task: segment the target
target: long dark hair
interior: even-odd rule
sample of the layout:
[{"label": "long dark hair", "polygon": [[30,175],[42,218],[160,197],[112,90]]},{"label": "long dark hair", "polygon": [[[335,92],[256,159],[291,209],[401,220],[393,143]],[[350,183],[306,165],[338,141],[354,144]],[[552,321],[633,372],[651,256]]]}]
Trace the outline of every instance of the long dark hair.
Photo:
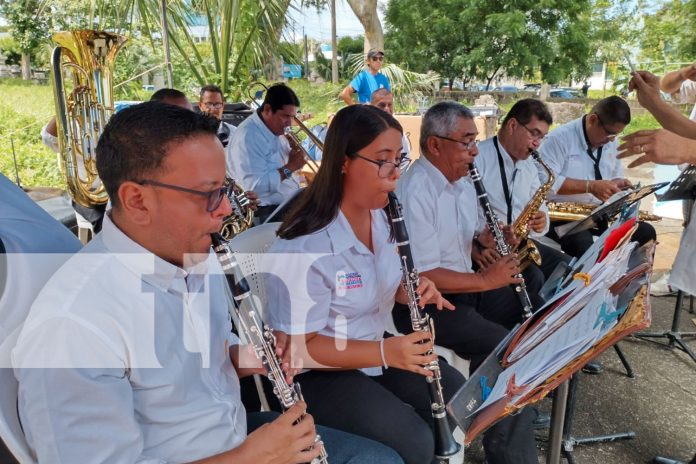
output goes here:
[{"label": "long dark hair", "polygon": [[393,128],[403,133],[400,123],[391,115],[376,107],[364,105],[351,105],[340,110],[333,119],[327,133],[320,167],[311,185],[307,187],[278,230],[278,236],[284,239],[291,239],[313,233],[325,227],[337,216],[343,194],[342,166],[346,157],[354,159],[356,153],[371,143],[381,134],[389,128]]}]

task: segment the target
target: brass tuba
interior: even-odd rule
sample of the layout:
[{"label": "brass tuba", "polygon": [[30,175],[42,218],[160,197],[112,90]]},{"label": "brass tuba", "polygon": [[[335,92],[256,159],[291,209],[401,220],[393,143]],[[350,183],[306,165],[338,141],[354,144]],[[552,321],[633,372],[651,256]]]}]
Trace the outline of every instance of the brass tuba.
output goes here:
[{"label": "brass tuba", "polygon": [[230,191],[229,198],[232,209],[232,213],[224,219],[220,232],[220,234],[228,241],[238,234],[246,230],[251,227],[253,223],[254,211],[251,207],[251,201],[246,195],[242,187],[232,179],[228,177],[227,181],[233,186]]},{"label": "brass tuba", "polygon": [[[56,45],[52,53],[51,60],[57,131],[60,149],[61,167],[66,179],[67,190],[75,202],[87,207],[103,204],[109,200],[96,168],[96,145],[105,125],[114,111],[112,78],[115,57],[127,38],[110,32],[89,30],[55,32],[52,38]],[[66,80],[73,82],[70,90],[66,86]]]},{"label": "brass tuba", "polygon": [[555,181],[555,176],[553,172],[542,160],[537,151],[533,151],[531,155],[538,164],[546,171],[547,177],[546,181],[538,188],[533,197],[516,219],[512,227],[515,234],[519,239],[520,243],[515,251],[518,255],[520,263],[520,268],[525,269],[532,261],[537,265],[541,265],[541,256],[536,246],[529,237],[528,222],[533,215],[539,210]]}]

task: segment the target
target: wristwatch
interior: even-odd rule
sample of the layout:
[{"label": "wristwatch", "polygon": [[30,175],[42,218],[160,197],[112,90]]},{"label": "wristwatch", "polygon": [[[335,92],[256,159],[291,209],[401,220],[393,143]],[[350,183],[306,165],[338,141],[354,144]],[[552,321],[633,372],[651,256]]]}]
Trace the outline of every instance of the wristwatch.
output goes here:
[{"label": "wristwatch", "polygon": [[283,172],[284,179],[288,179],[292,177],[292,172],[291,170],[284,166],[281,168],[282,174]]}]

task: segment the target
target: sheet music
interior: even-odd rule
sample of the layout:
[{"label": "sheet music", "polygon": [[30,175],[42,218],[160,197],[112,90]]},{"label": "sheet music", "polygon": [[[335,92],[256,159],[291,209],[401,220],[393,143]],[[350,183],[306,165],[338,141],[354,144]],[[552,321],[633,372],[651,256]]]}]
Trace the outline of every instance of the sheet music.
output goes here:
[{"label": "sheet music", "polygon": [[609,288],[626,273],[630,256],[636,246],[636,242],[626,242],[609,253],[601,263],[596,263],[587,272],[591,280],[587,287],[582,281],[573,282],[567,290],[572,290],[567,299],[524,335],[507,358],[510,365],[500,373],[486,400],[469,417],[509,395],[511,382],[516,389],[523,388],[516,392],[511,402],[513,404],[589,349],[617,324],[617,320],[625,309],[617,310],[616,306],[618,298],[610,293]]},{"label": "sheet music", "polygon": [[626,273],[630,256],[636,245],[635,242],[629,242],[614,250],[600,263],[596,263],[587,273],[590,277],[590,285],[585,286],[584,281],[576,280],[571,287],[573,291],[563,303],[544,318],[533,328],[521,338],[516,347],[510,354],[506,360],[510,363],[514,363],[524,356],[535,346],[542,342],[561,326],[571,319],[584,307],[590,303],[597,294],[604,294],[610,286]]},{"label": "sheet music", "polygon": [[612,297],[606,287],[602,291],[596,292],[583,309],[572,319],[550,335],[544,342],[537,345],[517,362],[503,371],[499,376],[488,397],[472,415],[476,414],[493,403],[505,397],[508,392],[510,380],[514,377],[514,387],[525,387],[510,401],[513,403],[556,373],[576,358],[584,353],[615,325],[616,321],[597,325],[598,317],[603,308],[609,306],[613,313]]}]

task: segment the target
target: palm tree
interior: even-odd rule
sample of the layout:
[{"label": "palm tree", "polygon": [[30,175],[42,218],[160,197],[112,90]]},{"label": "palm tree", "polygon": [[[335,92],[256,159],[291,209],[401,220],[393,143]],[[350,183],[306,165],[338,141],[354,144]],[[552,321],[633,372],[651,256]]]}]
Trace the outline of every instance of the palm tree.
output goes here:
[{"label": "palm tree", "polygon": [[[168,25],[168,39],[172,46],[176,50],[200,85],[218,84],[226,95],[238,98],[242,88],[253,79],[253,72],[266,66],[276,56],[287,11],[290,7],[290,0],[168,0],[164,17]],[[162,36],[162,0],[121,0],[115,3],[102,0],[107,7],[103,10],[104,18],[110,18],[112,28],[133,34],[139,33],[152,39],[154,48],[156,39]],[[194,33],[194,26],[198,31],[207,28],[207,42],[196,41],[200,34]]]}]

